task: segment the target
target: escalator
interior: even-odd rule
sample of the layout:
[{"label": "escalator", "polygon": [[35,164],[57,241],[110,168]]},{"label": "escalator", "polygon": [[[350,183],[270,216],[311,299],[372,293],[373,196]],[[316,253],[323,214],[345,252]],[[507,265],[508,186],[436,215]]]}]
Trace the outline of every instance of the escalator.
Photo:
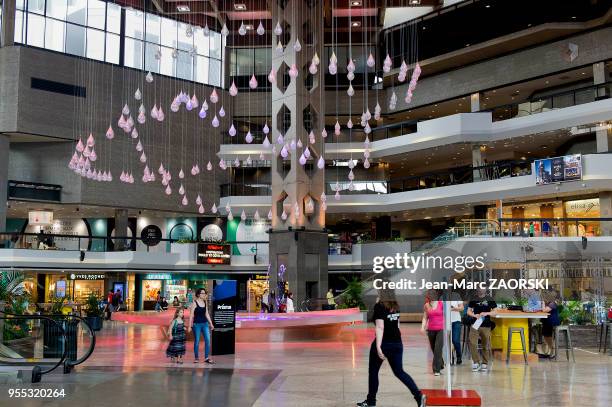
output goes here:
[{"label": "escalator", "polygon": [[74,367],[86,361],[92,354],[95,348],[96,340],[95,332],[83,317],[72,315],[19,315],[0,311],[0,330],[2,337],[0,344],[0,382],[23,381],[27,380],[33,383],[40,382],[43,375],[49,374],[61,367],[63,374],[69,374]]}]

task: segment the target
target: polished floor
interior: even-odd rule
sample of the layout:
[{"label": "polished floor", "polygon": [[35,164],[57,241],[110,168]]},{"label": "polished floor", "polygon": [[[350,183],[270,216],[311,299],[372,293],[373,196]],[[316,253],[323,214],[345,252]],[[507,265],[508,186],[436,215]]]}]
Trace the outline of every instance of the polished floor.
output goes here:
[{"label": "polished floor", "polygon": [[[106,325],[98,337],[95,353],[85,364],[69,375],[46,375],[37,387],[65,389],[66,398],[52,400],[8,399],[7,389],[16,385],[0,385],[0,405],[31,406],[107,406],[113,404],[128,406],[254,406],[258,407],[281,406],[351,406],[364,399],[367,391],[367,362],[369,345],[374,335],[372,327],[358,326],[345,328],[336,342],[238,344],[235,356],[216,356],[216,365],[193,364],[193,351],[189,347],[184,365],[171,365],[165,357],[166,340],[158,327],[114,322]],[[486,406],[612,406],[612,358],[591,350],[575,349],[576,363],[543,361],[529,365],[495,362],[490,373],[472,373],[468,362],[452,368],[453,387],[478,390]],[[405,369],[421,388],[444,388],[446,376],[434,377],[430,372],[431,359],[426,337],[420,334],[418,325],[405,324],[402,329],[405,347],[404,360]],[[411,406],[415,403],[408,392],[392,374],[388,366],[383,365],[377,406]],[[21,384],[21,388],[31,385]]]}]

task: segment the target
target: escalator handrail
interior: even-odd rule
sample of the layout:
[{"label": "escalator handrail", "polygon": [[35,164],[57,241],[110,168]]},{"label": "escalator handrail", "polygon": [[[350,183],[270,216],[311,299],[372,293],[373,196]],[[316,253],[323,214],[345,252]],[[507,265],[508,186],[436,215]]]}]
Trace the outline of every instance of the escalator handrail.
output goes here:
[{"label": "escalator handrail", "polygon": [[[0,315],[0,319],[8,320],[15,319],[33,319],[46,320],[50,321],[58,327],[64,339],[64,348],[63,353],[61,357],[55,365],[50,368],[46,370],[41,370],[40,374],[43,375],[51,372],[63,364],[66,359],[68,354],[67,337],[66,333],[63,327],[57,321],[52,318],[48,316],[38,315],[21,315],[9,313],[5,311],[0,311],[0,313],[5,315]],[[34,366],[38,366],[36,363]]]},{"label": "escalator handrail", "polygon": [[96,343],[96,337],[95,332],[85,318],[77,315],[71,314],[66,315],[62,314],[54,314],[46,316],[53,318],[61,318],[65,319],[70,318],[74,318],[78,319],[86,326],[90,333],[91,339],[89,349],[85,353],[85,355],[78,359],[73,361],[71,360],[67,360],[67,364],[71,366],[75,366],[80,364],[86,361],[90,357],[94,350]]}]

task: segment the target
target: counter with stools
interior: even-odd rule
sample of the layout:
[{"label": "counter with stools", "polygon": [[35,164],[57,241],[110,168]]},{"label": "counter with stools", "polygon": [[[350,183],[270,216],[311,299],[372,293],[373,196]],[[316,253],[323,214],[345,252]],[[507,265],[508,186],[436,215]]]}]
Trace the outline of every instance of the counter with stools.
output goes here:
[{"label": "counter with stools", "polygon": [[548,318],[549,313],[543,312],[535,312],[513,311],[502,309],[498,309],[491,319],[495,322],[496,326],[492,332],[491,339],[492,348],[496,357],[500,359],[505,357],[508,362],[514,361],[533,362],[537,362],[539,358],[536,354],[529,353],[530,345],[530,339],[526,332],[529,332],[529,319],[541,319]]}]

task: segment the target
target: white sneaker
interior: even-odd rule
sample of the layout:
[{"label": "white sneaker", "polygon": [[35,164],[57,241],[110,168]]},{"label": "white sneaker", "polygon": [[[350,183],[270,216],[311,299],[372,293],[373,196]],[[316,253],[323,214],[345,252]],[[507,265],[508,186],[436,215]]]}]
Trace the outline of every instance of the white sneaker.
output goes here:
[{"label": "white sneaker", "polygon": [[480,371],[483,372],[487,372],[488,368],[487,364],[482,364],[480,367]]},{"label": "white sneaker", "polygon": [[479,371],[480,369],[480,364],[478,363],[473,363],[472,366],[472,371],[475,372]]},{"label": "white sneaker", "polygon": [[434,376],[439,376],[442,374],[439,372],[434,372]]}]

